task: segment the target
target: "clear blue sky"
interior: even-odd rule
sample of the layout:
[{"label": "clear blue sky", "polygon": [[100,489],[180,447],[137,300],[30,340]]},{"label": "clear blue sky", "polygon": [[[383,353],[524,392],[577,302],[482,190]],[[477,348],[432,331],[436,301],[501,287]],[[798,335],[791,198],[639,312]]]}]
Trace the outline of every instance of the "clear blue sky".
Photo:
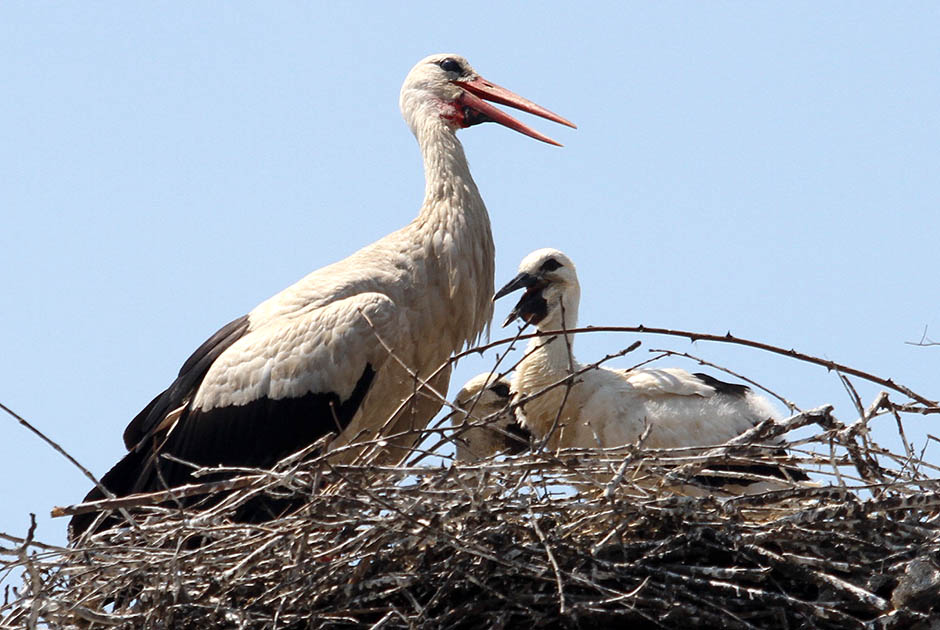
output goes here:
[{"label": "clear blue sky", "polygon": [[[934,3],[592,3],[589,10],[566,4],[318,3],[21,3],[0,4],[0,264],[3,300],[0,400],[28,418],[100,476],[122,455],[122,428],[174,375],[188,354],[217,328],[308,272],[346,255],[412,219],[421,201],[423,184],[419,152],[397,109],[399,84],[415,61],[432,52],[461,52],[485,76],[577,122],[578,131],[525,118],[567,146],[552,148],[493,124],[461,133],[476,181],[489,207],[497,246],[497,285],[509,279],[523,255],[538,247],[557,246],[575,259],[582,279],[582,324],[652,325],[745,336],[823,356],[897,380],[932,398],[940,397],[940,349],[905,346],[925,330],[940,340],[940,80],[940,6]],[[49,508],[81,500],[90,483],[58,455],[5,416],[0,419],[0,531],[25,534],[29,510],[40,515],[40,539],[64,542],[65,521],[48,519]],[[850,402],[834,374],[746,349],[644,336],[644,348],[684,349],[748,375],[807,407],[834,402],[841,420],[854,420]],[[578,355],[587,361],[624,346],[637,337],[593,334],[578,340]],[[492,363],[489,355],[461,362],[450,391]],[[920,445],[938,420],[929,416],[907,428]],[[867,404],[879,388],[858,383]],[[511,302],[496,307],[500,322]]]}]

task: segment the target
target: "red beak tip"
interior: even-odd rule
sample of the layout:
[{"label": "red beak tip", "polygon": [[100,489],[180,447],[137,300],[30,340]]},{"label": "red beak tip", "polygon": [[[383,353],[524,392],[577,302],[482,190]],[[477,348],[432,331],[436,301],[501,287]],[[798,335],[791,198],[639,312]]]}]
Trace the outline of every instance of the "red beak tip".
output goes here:
[{"label": "red beak tip", "polygon": [[490,101],[509,106],[572,128],[578,128],[574,124],[562,117],[528,100],[478,76],[472,80],[451,80],[467,94],[473,97],[479,109],[486,112],[494,122],[497,122],[538,140],[561,147],[561,144],[541,134],[484,101]]}]

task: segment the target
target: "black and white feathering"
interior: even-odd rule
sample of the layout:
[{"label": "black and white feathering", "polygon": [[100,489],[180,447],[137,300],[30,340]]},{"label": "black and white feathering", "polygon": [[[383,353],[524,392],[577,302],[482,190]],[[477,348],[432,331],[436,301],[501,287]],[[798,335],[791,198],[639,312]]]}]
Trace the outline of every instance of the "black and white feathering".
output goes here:
[{"label": "black and white feathering", "polygon": [[[536,442],[544,440],[549,448],[609,448],[637,442],[649,426],[644,445],[650,448],[701,447],[719,445],[777,414],[769,401],[742,385],[724,382],[706,374],[696,374],[676,368],[621,370],[599,367],[579,373],[566,397],[566,387],[556,387],[526,402],[518,414]],[[499,291],[494,299],[524,288],[523,294],[503,325],[519,318],[543,331],[563,331],[577,327],[580,298],[580,286],[575,266],[569,257],[555,249],[540,249],[530,254],[521,262],[518,275]],[[556,336],[532,338],[525,357],[516,368],[511,390],[518,399],[536,394],[583,367],[573,355],[574,335],[561,333]],[[771,464],[753,467],[756,474],[807,479],[801,471]]]},{"label": "black and white feathering", "polygon": [[[132,420],[123,435],[128,452],[100,481],[115,496],[178,486],[193,481],[190,467],[162,457],[168,455],[202,466],[270,467],[280,459],[334,432],[331,449],[388,435],[384,457],[397,461],[440,407],[450,377],[448,359],[453,352],[479,338],[491,320],[494,267],[494,246],[486,208],[472,177],[456,130],[491,120],[535,138],[557,144],[486,102],[490,99],[572,127],[566,120],[480,77],[462,56],[440,53],[423,59],[407,75],[399,99],[403,116],[417,138],[424,162],[426,187],[423,205],[413,222],[342,260],[313,272],[216,332],[184,363],[176,379]],[[93,523],[95,513],[73,517],[70,535],[78,536]],[[86,496],[86,501],[105,498],[99,487]],[[353,458],[358,451],[350,449],[336,458]],[[429,387],[416,388],[412,372]]]}]

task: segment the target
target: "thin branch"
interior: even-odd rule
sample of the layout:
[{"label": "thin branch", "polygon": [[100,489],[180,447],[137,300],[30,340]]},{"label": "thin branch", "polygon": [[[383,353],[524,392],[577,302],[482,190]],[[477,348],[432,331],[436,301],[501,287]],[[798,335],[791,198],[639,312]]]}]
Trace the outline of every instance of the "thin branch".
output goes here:
[{"label": "thin branch", "polygon": [[[830,371],[836,371],[855,376],[883,386],[898,392],[928,407],[939,407],[940,403],[922,396],[889,378],[885,379],[865,371],[859,370],[837,362],[817,357],[792,349],[786,349],[761,342],[734,336],[729,332],[724,335],[718,335],[671,329],[651,327],[641,325],[632,327],[608,326],[594,326],[567,330],[568,334],[600,332],[643,334],[654,334],[688,338],[691,342],[708,341],[746,346],[821,366]],[[511,342],[505,339],[495,341],[485,345],[465,351],[454,356],[452,362],[473,353],[482,352]],[[545,331],[519,336],[520,340],[561,334],[565,331]]]},{"label": "thin branch", "polygon": [[[43,433],[22,417],[0,402],[0,408],[15,419],[23,426],[36,435],[64,457],[77,468],[107,497],[113,499],[115,495],[103,485],[100,482],[89,470],[83,466],[57,443]],[[138,526],[129,513],[122,509],[120,513],[125,520],[133,527]]]},{"label": "thin branch", "polygon": [[936,346],[940,345],[940,342],[935,341],[928,337],[927,336],[927,325],[925,325],[924,330],[922,336],[920,340],[916,342],[906,341],[905,344],[910,345],[923,347]]}]

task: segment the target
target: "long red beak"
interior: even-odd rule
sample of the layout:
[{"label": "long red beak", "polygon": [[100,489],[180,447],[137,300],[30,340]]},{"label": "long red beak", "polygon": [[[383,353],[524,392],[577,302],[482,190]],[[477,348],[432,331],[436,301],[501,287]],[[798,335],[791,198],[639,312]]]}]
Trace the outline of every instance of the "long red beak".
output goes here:
[{"label": "long red beak", "polygon": [[542,134],[488,103],[484,99],[518,109],[567,126],[573,128],[577,128],[574,124],[562,117],[504,88],[487,81],[480,77],[470,80],[456,80],[452,82],[464,91],[461,101],[463,105],[471,108],[489,120],[501,124],[535,139],[557,146],[563,145]]}]

